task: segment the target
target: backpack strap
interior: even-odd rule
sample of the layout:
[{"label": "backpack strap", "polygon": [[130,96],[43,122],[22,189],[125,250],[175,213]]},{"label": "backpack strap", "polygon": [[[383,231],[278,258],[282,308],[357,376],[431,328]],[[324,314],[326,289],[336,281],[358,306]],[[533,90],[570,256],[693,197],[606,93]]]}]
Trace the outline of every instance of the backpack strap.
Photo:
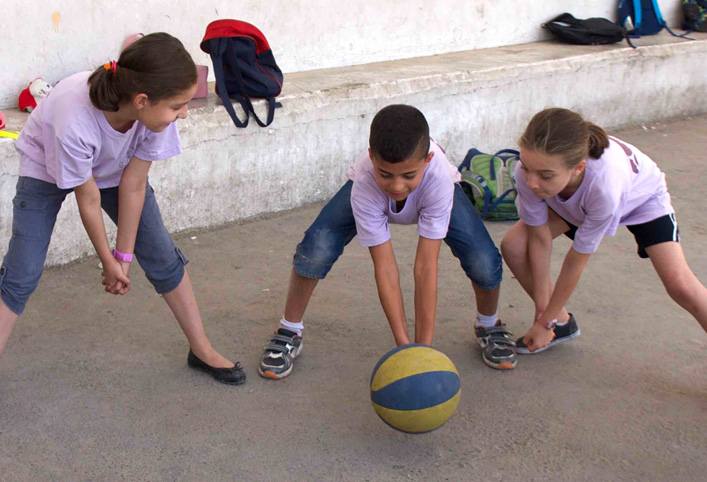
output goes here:
[{"label": "backpack strap", "polygon": [[507,190],[499,197],[497,199],[488,209],[490,211],[495,211],[499,204],[505,203],[509,203],[512,201],[505,201],[505,198],[510,194],[517,191],[516,190],[515,188],[511,188]]},{"label": "backpack strap", "polygon": [[483,155],[482,152],[475,148],[471,148],[467,153],[464,159],[457,169],[461,172],[465,168],[469,171],[471,168],[471,162],[474,156],[479,155]]},{"label": "backpack strap", "polygon": [[495,163],[493,162],[493,158],[498,157],[504,160],[504,158],[500,156],[503,154],[511,154],[516,157],[519,157],[519,152],[515,150],[511,149],[502,149],[495,153],[491,159],[490,168],[491,180],[496,180]]},{"label": "backpack strap", "polygon": [[480,184],[484,191],[484,201],[481,214],[482,219],[485,218],[489,210],[491,204],[492,194],[485,180],[481,176],[473,174],[473,178]]},{"label": "backpack strap", "polygon": [[634,30],[638,30],[640,28],[642,21],[642,7],[641,0],[633,0],[634,22]]},{"label": "backpack strap", "polygon": [[277,108],[282,107],[282,103],[275,101],[274,97],[269,97],[265,99],[268,103],[268,111],[267,118],[265,123],[262,122],[256,113],[251,103],[250,107],[252,116],[254,117],[259,126],[263,127],[267,127],[273,122],[275,110]]},{"label": "backpack strap", "polygon": [[245,121],[241,121],[236,114],[226,89],[224,72],[223,67],[223,56],[227,49],[227,38],[214,38],[209,40],[210,46],[210,54],[214,67],[214,73],[216,80],[217,91],[221,99],[223,104],[236,126],[240,128],[244,128],[248,125],[249,117],[249,111],[248,104],[244,102],[243,98],[237,98],[246,115]]},{"label": "backpack strap", "polygon": [[516,157],[519,157],[519,151],[512,149],[504,149],[500,150],[494,154],[494,157],[500,157],[500,155],[505,154],[510,154]]}]

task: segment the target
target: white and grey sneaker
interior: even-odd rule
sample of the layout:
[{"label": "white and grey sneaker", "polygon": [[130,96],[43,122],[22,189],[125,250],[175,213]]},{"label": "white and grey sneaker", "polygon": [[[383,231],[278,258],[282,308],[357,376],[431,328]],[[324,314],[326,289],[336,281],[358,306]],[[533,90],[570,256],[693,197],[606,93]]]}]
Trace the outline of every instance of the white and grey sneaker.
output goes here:
[{"label": "white and grey sneaker", "polygon": [[485,364],[493,368],[506,370],[513,369],[516,365],[516,355],[515,348],[516,344],[512,339],[512,334],[505,324],[504,325],[499,319],[495,326],[489,328],[481,326],[475,326],[475,332],[478,342],[482,349],[482,358]]},{"label": "white and grey sneaker", "polygon": [[294,359],[301,353],[303,337],[292,331],[280,327],[275,334],[271,335],[269,342],[265,347],[258,370],[262,377],[273,379],[280,379],[289,375],[293,368]]}]

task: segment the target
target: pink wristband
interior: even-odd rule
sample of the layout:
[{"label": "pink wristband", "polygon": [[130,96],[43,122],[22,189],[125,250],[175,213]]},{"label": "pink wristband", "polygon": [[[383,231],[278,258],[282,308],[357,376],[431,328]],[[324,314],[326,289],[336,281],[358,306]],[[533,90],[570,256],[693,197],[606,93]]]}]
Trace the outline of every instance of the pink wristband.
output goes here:
[{"label": "pink wristband", "polygon": [[542,316],[540,313],[535,321],[548,330],[554,330],[555,327],[557,323],[557,319],[553,319],[546,322],[540,322],[540,320]]},{"label": "pink wristband", "polygon": [[121,261],[131,263],[133,259],[133,254],[131,253],[124,253],[115,249],[113,251],[113,257]]}]

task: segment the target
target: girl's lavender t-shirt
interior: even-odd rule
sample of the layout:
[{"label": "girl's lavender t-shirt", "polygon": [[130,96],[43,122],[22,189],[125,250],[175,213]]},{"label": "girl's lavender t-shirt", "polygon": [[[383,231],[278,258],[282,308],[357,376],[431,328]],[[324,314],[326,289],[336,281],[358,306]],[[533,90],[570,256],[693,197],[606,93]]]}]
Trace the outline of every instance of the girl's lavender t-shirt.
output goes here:
[{"label": "girl's lavender t-shirt", "polygon": [[103,112],[92,105],[89,98],[89,87],[87,83],[90,72],[83,72],[71,76],[59,82],[31,114],[15,145],[20,154],[19,174],[52,183],[63,189],[69,189],[83,184],[92,176],[100,189],[118,186],[124,169],[133,156],[148,161],[162,160],[180,153],[181,149],[176,122],[162,132],[152,132],[137,120],[126,133],[118,132],[109,125]]},{"label": "girl's lavender t-shirt", "polygon": [[526,225],[537,226],[545,224],[548,218],[548,206],[562,218],[578,227],[572,247],[578,252],[587,254],[595,252],[604,235],[614,235],[618,225],[633,225],[645,223],[665,215],[674,213],[664,174],[650,158],[632,145],[610,136],[610,144],[599,159],[587,159],[584,177],[577,191],[568,200],[557,196],[543,200],[537,197],[527,185],[524,173],[519,164],[516,168],[515,175],[518,194],[516,202],[520,218]]},{"label": "girl's lavender t-shirt", "polygon": [[442,239],[446,237],[453,203],[454,184],[462,179],[458,169],[449,162],[443,149],[432,140],[429,151],[434,153],[429,165],[425,169],[420,185],[409,194],[402,210],[397,212],[396,203],[379,188],[374,177],[374,168],[367,150],[361,153],[354,165],[350,167],[347,174],[348,178],[354,182],[351,194],[351,203],[360,244],[365,247],[379,246],[391,238],[388,224],[418,224],[417,230],[419,235],[429,239]]}]

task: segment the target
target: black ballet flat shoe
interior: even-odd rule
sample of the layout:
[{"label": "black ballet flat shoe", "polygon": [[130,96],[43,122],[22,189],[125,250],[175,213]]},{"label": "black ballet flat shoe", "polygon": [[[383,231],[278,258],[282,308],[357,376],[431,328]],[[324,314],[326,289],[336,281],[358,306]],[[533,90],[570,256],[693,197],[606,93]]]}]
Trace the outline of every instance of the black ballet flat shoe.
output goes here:
[{"label": "black ballet flat shoe", "polygon": [[230,368],[215,368],[205,363],[201,360],[190,350],[188,356],[188,365],[193,368],[202,370],[212,375],[219,382],[230,385],[239,385],[245,383],[246,379],[246,375],[240,363],[241,362],[236,362],[234,367]]}]

